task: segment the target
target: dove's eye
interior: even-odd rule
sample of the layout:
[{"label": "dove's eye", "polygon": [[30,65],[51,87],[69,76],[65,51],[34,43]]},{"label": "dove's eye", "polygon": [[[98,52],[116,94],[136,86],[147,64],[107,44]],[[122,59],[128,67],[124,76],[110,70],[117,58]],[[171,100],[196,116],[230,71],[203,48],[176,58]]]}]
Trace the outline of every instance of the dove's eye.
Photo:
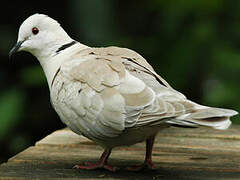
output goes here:
[{"label": "dove's eye", "polygon": [[39,29],[37,27],[33,27],[32,29],[32,33],[35,35],[39,33]]}]

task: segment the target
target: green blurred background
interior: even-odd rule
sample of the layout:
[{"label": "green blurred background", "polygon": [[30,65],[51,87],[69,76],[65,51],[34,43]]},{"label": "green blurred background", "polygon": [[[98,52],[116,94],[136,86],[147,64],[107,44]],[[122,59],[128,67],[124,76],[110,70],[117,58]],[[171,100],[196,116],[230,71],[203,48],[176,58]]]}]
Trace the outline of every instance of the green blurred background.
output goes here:
[{"label": "green blurred background", "polygon": [[[113,45],[130,48],[138,52],[146,58],[159,74],[165,78],[174,88],[182,92],[189,98],[197,102],[211,106],[226,107],[240,111],[240,85],[239,81],[240,69],[240,1],[218,0],[112,0],[72,0],[70,1],[28,1],[4,2],[4,11],[0,11],[0,55],[1,59],[0,66],[0,162],[6,161],[10,157],[34,143],[53,131],[64,126],[50,105],[47,83],[40,65],[32,55],[23,52],[16,55],[12,61],[8,60],[8,52],[16,41],[19,26],[28,16],[37,12],[46,14],[59,21],[71,37],[89,46],[109,46]],[[240,123],[239,117],[233,117],[234,123]]]}]

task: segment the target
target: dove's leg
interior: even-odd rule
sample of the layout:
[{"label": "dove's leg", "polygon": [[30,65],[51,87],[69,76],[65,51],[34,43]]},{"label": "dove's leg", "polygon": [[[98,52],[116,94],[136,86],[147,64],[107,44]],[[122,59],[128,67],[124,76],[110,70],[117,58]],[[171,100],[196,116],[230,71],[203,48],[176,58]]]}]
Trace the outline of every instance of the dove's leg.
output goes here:
[{"label": "dove's leg", "polygon": [[139,171],[146,168],[150,169],[154,169],[154,165],[152,161],[152,153],[153,147],[155,136],[153,136],[149,138],[146,141],[146,151],[145,160],[143,164],[138,165],[126,168],[129,170],[132,171]]},{"label": "dove's leg", "polygon": [[105,149],[100,158],[98,161],[99,162],[94,163],[86,162],[85,165],[76,165],[72,168],[81,169],[85,169],[89,170],[98,169],[102,169],[100,168],[106,169],[110,171],[116,171],[116,167],[113,167],[107,164],[107,161],[111,153],[111,149]]}]

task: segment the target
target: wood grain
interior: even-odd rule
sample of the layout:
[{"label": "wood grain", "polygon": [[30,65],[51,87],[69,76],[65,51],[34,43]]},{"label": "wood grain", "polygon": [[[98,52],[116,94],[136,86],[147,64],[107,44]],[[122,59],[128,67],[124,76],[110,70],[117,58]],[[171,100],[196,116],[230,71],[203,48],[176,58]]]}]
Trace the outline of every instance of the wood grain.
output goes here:
[{"label": "wood grain", "polygon": [[186,129],[173,127],[162,131],[157,135],[153,153],[153,159],[156,169],[155,171],[145,171],[136,173],[125,170],[126,166],[137,164],[143,162],[145,151],[145,144],[141,143],[127,147],[122,147],[114,149],[110,158],[109,163],[122,168],[114,174],[104,170],[98,170],[90,171],[71,169],[74,165],[83,163],[85,161],[89,161],[93,162],[97,160],[101,154],[102,148],[85,138],[77,135],[67,129],[60,130],[53,133],[42,140],[36,143],[36,145],[27,149],[0,166],[0,180],[39,179],[61,179],[65,180],[82,179],[87,180],[98,179],[106,179],[110,180],[123,179],[154,179],[225,179],[240,179],[240,126],[235,125],[226,131],[219,131],[206,128]]}]

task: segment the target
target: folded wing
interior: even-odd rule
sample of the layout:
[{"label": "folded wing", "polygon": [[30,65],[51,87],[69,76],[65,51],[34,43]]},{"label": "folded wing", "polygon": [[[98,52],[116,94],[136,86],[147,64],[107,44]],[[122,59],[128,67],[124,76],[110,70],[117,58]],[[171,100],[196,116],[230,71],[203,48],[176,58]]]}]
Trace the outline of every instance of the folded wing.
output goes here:
[{"label": "folded wing", "polygon": [[[175,90],[162,78],[157,74],[144,58],[135,52],[124,48],[111,47],[107,48],[89,48],[81,51],[71,57],[71,61],[68,61],[62,65],[61,70],[65,77],[73,81],[78,81],[82,83],[81,90],[79,94],[79,98],[74,99],[79,103],[71,103],[72,108],[80,115],[83,120],[84,126],[88,127],[87,133],[91,133],[91,136],[98,138],[114,137],[119,135],[126,129],[147,126],[157,126],[163,123],[168,123],[177,125],[194,127],[200,125],[223,129],[229,126],[229,117],[235,115],[236,111],[213,108],[202,106],[187,100],[185,96]],[[80,114],[79,109],[83,110]]]}]

